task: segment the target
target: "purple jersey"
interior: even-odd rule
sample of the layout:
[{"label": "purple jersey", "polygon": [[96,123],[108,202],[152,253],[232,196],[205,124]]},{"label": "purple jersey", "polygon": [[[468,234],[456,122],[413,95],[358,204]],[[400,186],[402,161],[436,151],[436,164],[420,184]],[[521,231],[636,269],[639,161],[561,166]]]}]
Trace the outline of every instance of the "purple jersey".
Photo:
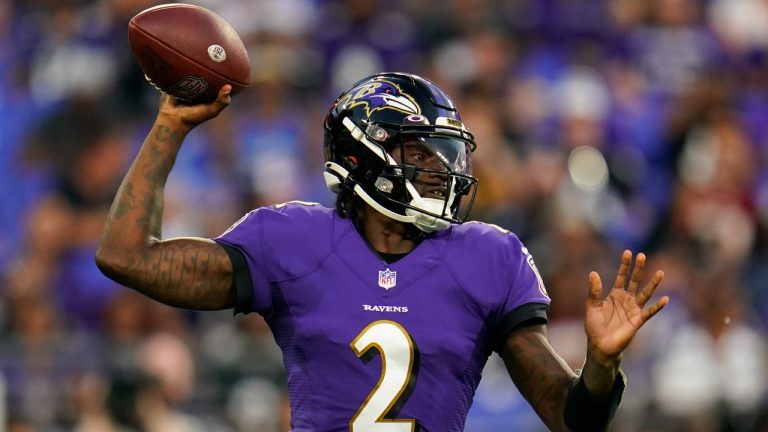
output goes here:
[{"label": "purple jersey", "polygon": [[250,281],[238,280],[239,310],[258,312],[265,317],[284,356],[294,432],[317,431],[374,432],[461,431],[487,358],[494,351],[498,351],[508,331],[529,320],[545,321],[549,299],[529,254],[515,235],[492,225],[466,222],[430,236],[404,257],[390,265],[374,253],[349,220],[341,217],[331,209],[315,204],[295,202],[253,210],[216,240],[243,262],[235,277],[250,273]]}]

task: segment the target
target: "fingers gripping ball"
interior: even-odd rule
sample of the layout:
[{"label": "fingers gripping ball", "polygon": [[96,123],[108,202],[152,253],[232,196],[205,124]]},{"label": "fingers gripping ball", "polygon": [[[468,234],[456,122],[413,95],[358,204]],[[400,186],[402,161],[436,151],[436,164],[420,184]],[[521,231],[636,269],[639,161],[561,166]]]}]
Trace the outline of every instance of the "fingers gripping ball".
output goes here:
[{"label": "fingers gripping ball", "polygon": [[140,12],[129,21],[128,29],[129,41],[133,55],[149,82],[162,91],[184,101],[208,103],[214,100],[219,89],[226,84],[232,85],[231,95],[235,95],[251,84],[250,61],[245,46],[236,32],[223,18],[204,8],[188,4],[172,3],[153,7]]}]

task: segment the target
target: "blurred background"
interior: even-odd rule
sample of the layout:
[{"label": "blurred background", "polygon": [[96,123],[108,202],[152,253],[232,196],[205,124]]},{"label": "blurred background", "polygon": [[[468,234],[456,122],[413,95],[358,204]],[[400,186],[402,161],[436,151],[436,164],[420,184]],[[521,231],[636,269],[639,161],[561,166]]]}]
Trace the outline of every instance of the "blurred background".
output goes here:
[{"label": "blurred background", "polygon": [[[667,276],[660,290],[672,303],[641,332],[623,358],[629,385],[613,431],[768,431],[768,0],[211,0],[193,2],[219,13],[236,28],[250,51],[254,83],[219,117],[194,131],[185,144],[167,187],[163,235],[217,236],[251,207],[297,199],[333,204],[322,180],[322,119],[336,96],[359,78],[378,71],[408,71],[434,79],[454,97],[465,121],[478,137],[474,163],[481,187],[471,218],[498,224],[516,232],[534,254],[552,298],[549,329],[553,345],[575,369],[583,362],[586,344],[582,321],[587,273],[596,269],[610,282],[623,248],[649,253],[649,270],[663,269]],[[136,12],[163,2],[144,0],[0,0],[0,426],[9,431],[271,432],[288,430],[283,370],[279,350],[259,316],[232,316],[231,311],[193,313],[162,306],[108,280],[95,267],[93,257],[110,202],[156,113],[158,93],[145,82],[127,47],[127,22]],[[497,355],[491,357],[465,429],[470,432],[545,430],[510,381]]]}]

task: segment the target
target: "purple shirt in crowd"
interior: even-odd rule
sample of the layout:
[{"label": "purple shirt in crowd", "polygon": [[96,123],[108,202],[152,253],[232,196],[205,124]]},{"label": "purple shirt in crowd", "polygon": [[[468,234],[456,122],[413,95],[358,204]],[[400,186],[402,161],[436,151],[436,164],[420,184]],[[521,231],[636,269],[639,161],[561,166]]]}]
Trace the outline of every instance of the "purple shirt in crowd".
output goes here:
[{"label": "purple shirt in crowd", "polygon": [[266,319],[285,358],[293,432],[324,431],[366,432],[461,431],[484,365],[492,351],[499,351],[507,332],[524,323],[545,322],[549,299],[530,255],[515,235],[493,225],[478,223],[456,225],[428,237],[408,254],[390,265],[372,251],[350,221],[333,210],[314,203],[294,202],[253,210],[216,240],[227,249],[235,264],[240,312],[256,311]]}]

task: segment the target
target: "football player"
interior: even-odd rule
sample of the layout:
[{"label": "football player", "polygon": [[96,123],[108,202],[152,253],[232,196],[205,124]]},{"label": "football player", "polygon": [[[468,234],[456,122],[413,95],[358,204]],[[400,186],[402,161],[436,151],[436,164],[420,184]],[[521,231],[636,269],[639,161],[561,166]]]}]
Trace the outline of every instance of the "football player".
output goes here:
[{"label": "football player", "polygon": [[222,88],[216,101],[206,105],[183,105],[163,94],[157,118],[115,198],[96,259],[104,274],[159,301],[177,307],[201,310],[234,308],[235,312],[263,315],[283,353],[294,431],[404,432],[417,431],[461,431],[487,358],[496,351],[504,360],[511,378],[550,430],[599,431],[607,428],[622,397],[626,381],[619,367],[622,353],[638,330],[669,302],[667,296],[645,307],[664,275],[660,270],[641,288],[646,256],[624,251],[613,286],[605,297],[600,277],[593,271],[588,278],[585,325],[588,340],[587,359],[577,374],[550,347],[546,331],[549,298],[530,253],[513,233],[491,224],[463,222],[477,189],[470,156],[477,145],[450,98],[433,82],[411,74],[384,73],[364,78],[338,97],[324,120],[325,182],[338,195],[335,209],[308,202],[290,202],[252,210],[216,239],[187,238],[161,239],[163,187],[185,136],[197,125],[217,115],[230,103],[229,86]]}]

